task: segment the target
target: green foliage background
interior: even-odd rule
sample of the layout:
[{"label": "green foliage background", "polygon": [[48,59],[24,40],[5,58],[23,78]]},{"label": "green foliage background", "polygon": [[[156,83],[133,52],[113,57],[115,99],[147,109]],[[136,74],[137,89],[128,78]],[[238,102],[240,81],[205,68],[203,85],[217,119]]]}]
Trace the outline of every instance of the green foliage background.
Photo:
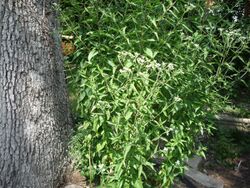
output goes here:
[{"label": "green foliage background", "polygon": [[[170,187],[175,177],[183,172],[185,160],[194,154],[204,154],[204,148],[199,144],[198,137],[211,131],[212,127],[211,118],[222,107],[225,93],[238,80],[245,76],[249,70],[249,62],[243,54],[249,50],[249,34],[240,21],[235,22],[225,19],[228,12],[224,5],[219,3],[210,10],[206,8],[204,1],[164,1],[156,0],[152,1],[142,0],[109,1],[101,0],[84,1],[74,0],[62,0],[60,9],[63,33],[73,35],[76,51],[65,59],[70,88],[75,99],[75,111],[78,118],[78,128],[72,141],[72,154],[83,174],[92,181],[99,176],[101,186],[109,187],[148,187],[157,186]],[[240,61],[244,65],[242,70],[237,70],[235,63]],[[161,161],[160,165],[155,161]]]}]

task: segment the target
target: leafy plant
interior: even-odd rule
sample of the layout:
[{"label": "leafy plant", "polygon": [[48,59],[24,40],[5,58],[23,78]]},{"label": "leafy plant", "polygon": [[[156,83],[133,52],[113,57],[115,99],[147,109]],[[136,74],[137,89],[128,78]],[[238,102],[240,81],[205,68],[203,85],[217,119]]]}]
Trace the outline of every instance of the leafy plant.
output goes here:
[{"label": "leafy plant", "polygon": [[243,105],[241,106],[239,105],[237,106],[233,104],[227,104],[229,105],[225,106],[224,113],[226,113],[235,116],[233,117],[248,118],[250,117],[250,112],[248,107]]},{"label": "leafy plant", "polygon": [[216,140],[216,142],[210,144],[210,150],[213,151],[215,156],[217,160],[218,161],[223,164],[228,166],[233,165],[233,159],[239,156],[239,152],[236,144],[235,141],[229,131],[219,129],[219,130],[216,134],[214,141]]},{"label": "leafy plant", "polygon": [[[205,10],[203,1],[147,1],[143,0],[109,1],[94,0],[90,1],[65,1],[61,4],[66,11],[61,15],[65,34],[72,32],[75,36],[76,51],[66,58],[66,67],[70,67],[68,71],[68,79],[74,95],[77,101],[76,111],[80,119],[78,128],[72,142],[72,154],[83,174],[89,177],[92,182],[98,176],[102,185],[108,187],[147,187],[158,186],[169,187],[176,176],[182,173],[184,169],[184,161],[194,154],[204,154],[204,148],[198,144],[198,137],[212,130],[211,118],[222,105],[223,98],[218,91],[220,87],[229,89],[231,79],[236,75],[228,74],[228,70],[234,70],[232,60],[247,48],[247,38],[238,29],[238,23],[229,23],[222,18],[216,18]],[[229,52],[233,51],[235,55],[228,56]],[[159,165],[154,161],[160,161]]]}]

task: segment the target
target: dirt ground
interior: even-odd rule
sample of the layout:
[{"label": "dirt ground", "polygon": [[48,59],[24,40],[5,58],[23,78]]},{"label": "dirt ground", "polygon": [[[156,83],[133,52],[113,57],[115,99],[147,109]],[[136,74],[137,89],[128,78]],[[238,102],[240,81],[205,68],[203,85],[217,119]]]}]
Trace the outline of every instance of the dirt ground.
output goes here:
[{"label": "dirt ground", "polygon": [[201,165],[201,170],[205,173],[221,180],[224,182],[224,188],[250,188],[250,151],[248,154],[244,154],[244,155],[238,158],[234,159],[234,161],[232,161],[232,163],[234,167],[227,167],[216,162],[208,156],[208,159],[204,161]]},{"label": "dirt ground", "polygon": [[[223,165],[218,162],[211,153],[207,155],[207,160],[203,160],[205,161],[201,164],[201,171],[202,171],[207,174],[215,177],[222,180],[224,183],[224,188],[250,188],[250,151],[248,148],[247,150],[244,154],[240,154],[240,156],[235,158],[231,161],[232,165],[228,166]],[[242,89],[242,87],[237,95],[237,97],[231,102],[235,105],[245,109],[248,113],[247,114],[248,116],[243,118],[250,118],[249,113],[250,115],[250,88],[248,88]],[[242,146],[239,142],[237,147],[241,147]],[[247,146],[249,143],[249,139],[248,138],[248,142]],[[239,137],[239,139],[241,138],[243,137]]]}]

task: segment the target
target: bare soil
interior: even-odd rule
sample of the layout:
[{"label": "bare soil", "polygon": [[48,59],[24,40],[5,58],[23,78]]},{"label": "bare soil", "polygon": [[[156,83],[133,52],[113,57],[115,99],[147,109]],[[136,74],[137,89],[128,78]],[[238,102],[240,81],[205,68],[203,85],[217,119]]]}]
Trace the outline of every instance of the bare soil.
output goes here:
[{"label": "bare soil", "polygon": [[209,155],[206,161],[205,159],[202,165],[201,163],[201,170],[205,173],[221,180],[224,182],[224,188],[250,188],[250,151],[249,153],[242,156],[233,160],[231,164],[232,164],[232,168],[221,164],[216,161],[211,157],[210,159]]}]

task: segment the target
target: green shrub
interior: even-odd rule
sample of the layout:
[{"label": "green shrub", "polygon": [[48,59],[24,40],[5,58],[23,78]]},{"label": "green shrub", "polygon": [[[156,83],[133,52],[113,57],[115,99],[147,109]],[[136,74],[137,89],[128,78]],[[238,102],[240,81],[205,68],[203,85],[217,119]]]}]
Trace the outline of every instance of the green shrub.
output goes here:
[{"label": "green shrub", "polygon": [[[70,33],[72,27],[76,38],[75,43],[77,50],[73,55],[67,58],[66,66],[71,68],[69,79],[73,93],[77,101],[76,112],[81,119],[72,143],[72,153],[84,175],[89,177],[91,181],[100,176],[101,185],[117,187],[145,187],[160,186],[169,187],[176,176],[182,173],[184,169],[184,161],[193,154],[203,154],[204,148],[198,144],[198,136],[211,131],[212,126],[210,119],[221,105],[222,98],[218,92],[218,86],[225,87],[230,86],[227,71],[233,69],[230,58],[226,58],[229,50],[235,49],[239,53],[246,49],[246,39],[242,33],[235,30],[237,24],[229,24],[221,18],[214,20],[215,16],[208,14],[204,8],[203,1],[193,1],[189,4],[185,1],[147,1],[143,0],[109,1],[76,1],[71,1],[70,5],[64,4],[66,10],[62,17],[65,33]],[[158,160],[162,164],[154,164]]]},{"label": "green shrub", "polygon": [[237,157],[239,157],[239,146],[236,144],[234,139],[232,135],[232,131],[230,130],[228,130],[218,129],[214,135],[214,138],[210,139],[209,146],[210,151],[212,152],[217,161],[224,165],[229,167],[234,165],[234,159]]}]

